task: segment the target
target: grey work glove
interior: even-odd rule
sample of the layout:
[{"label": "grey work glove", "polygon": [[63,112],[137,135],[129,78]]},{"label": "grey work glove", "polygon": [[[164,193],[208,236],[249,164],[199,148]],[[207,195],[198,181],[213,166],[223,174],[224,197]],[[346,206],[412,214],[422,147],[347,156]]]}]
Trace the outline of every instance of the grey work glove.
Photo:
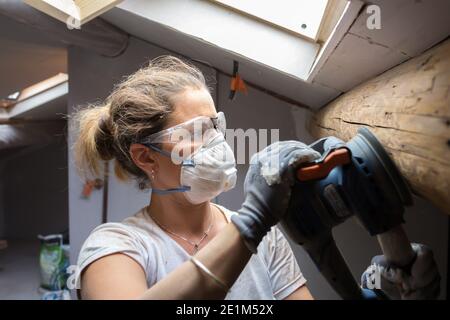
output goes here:
[{"label": "grey work glove", "polygon": [[[409,272],[391,265],[389,263],[383,255],[373,257],[372,263],[362,275],[361,280],[361,284],[363,288],[373,289],[379,289],[390,299],[416,300],[437,299],[440,291],[440,277],[437,266],[434,259],[432,250],[428,247],[422,244],[413,243],[412,248],[416,254],[416,258],[412,264]],[[379,276],[377,280],[377,273]],[[377,282],[379,287],[377,288]]]},{"label": "grey work glove", "polygon": [[262,239],[272,226],[279,222],[285,215],[288,207],[291,193],[291,189],[295,181],[295,170],[301,163],[310,162],[320,157],[321,154],[302,143],[297,141],[283,141],[274,143],[270,145],[252,157],[250,161],[250,166],[245,179],[244,186],[245,199],[241,207],[238,211],[239,215],[233,215],[231,219],[243,237],[245,243],[251,252],[256,253],[258,245]]}]

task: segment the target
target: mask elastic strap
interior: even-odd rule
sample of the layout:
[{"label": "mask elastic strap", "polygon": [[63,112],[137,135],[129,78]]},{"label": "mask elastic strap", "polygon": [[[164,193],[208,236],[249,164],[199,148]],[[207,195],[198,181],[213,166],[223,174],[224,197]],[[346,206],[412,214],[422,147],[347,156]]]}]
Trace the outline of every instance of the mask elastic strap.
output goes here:
[{"label": "mask elastic strap", "polygon": [[[161,149],[157,147],[151,143],[143,143],[144,145],[157,152],[161,154],[170,158],[172,158],[172,154],[169,152]],[[180,161],[181,163],[181,165],[186,166],[195,167],[195,164],[192,159],[189,159],[183,160],[179,158],[177,159],[182,161]]]},{"label": "mask elastic strap", "polygon": [[163,195],[169,194],[177,192],[185,192],[190,190],[191,188],[188,186],[182,186],[180,187],[168,189],[156,189],[152,188],[152,193]]},{"label": "mask elastic strap", "polygon": [[[177,192],[185,192],[190,190],[192,188],[189,186],[181,186],[179,187],[167,189],[158,189],[152,188],[152,193],[158,194],[161,195],[165,195]],[[159,153],[163,155],[171,158],[172,157],[171,153],[161,149],[157,147],[150,143],[145,143],[144,145]],[[189,166],[193,167],[195,166],[194,162],[190,159],[186,159],[188,160],[183,160],[181,161],[183,166]]]}]

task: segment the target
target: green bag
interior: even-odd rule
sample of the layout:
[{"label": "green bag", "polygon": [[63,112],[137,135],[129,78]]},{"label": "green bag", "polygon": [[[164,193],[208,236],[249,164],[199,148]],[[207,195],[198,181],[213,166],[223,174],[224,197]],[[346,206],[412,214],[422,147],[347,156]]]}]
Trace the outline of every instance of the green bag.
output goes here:
[{"label": "green bag", "polygon": [[66,282],[68,277],[67,268],[69,265],[68,248],[69,247],[63,244],[63,235],[57,234],[44,236],[40,235],[38,237],[41,241],[39,261],[40,259],[41,287],[48,290],[62,290],[66,288]]}]

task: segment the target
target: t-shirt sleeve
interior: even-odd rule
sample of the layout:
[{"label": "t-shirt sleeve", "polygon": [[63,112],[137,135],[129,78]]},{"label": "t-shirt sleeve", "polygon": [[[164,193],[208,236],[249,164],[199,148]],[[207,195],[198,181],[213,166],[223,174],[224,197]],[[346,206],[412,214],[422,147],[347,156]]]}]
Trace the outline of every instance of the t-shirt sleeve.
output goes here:
[{"label": "t-shirt sleeve", "polygon": [[130,257],[142,266],[143,270],[146,270],[146,263],[148,259],[148,254],[144,247],[142,239],[138,232],[130,227],[120,223],[106,223],[94,229],[84,243],[79,254],[77,263],[79,276],[87,266],[96,260],[105,256],[116,253],[121,253]]},{"label": "t-shirt sleeve", "polygon": [[269,275],[275,299],[280,300],[284,299],[300,287],[304,285],[307,282],[302,273],[292,250],[287,240],[279,228],[275,226],[271,230],[266,236],[266,244],[264,253]]}]

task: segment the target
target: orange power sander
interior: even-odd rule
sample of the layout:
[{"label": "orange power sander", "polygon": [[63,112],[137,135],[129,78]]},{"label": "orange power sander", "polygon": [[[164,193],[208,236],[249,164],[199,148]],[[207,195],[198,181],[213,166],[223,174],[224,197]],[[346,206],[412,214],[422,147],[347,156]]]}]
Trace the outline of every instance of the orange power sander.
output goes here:
[{"label": "orange power sander", "polygon": [[332,229],[354,215],[370,234],[377,237],[384,255],[391,264],[406,269],[414,262],[415,254],[402,228],[404,208],[412,204],[412,197],[408,185],[383,147],[374,135],[367,128],[363,127],[358,130],[357,135],[346,143],[335,137],[322,138],[309,146],[323,155],[318,160],[300,167],[297,172],[297,180],[293,188],[288,213],[281,223],[290,238],[304,248],[333,289],[344,299],[364,299],[368,297],[366,290],[361,289],[359,283],[355,281],[332,236]]}]

